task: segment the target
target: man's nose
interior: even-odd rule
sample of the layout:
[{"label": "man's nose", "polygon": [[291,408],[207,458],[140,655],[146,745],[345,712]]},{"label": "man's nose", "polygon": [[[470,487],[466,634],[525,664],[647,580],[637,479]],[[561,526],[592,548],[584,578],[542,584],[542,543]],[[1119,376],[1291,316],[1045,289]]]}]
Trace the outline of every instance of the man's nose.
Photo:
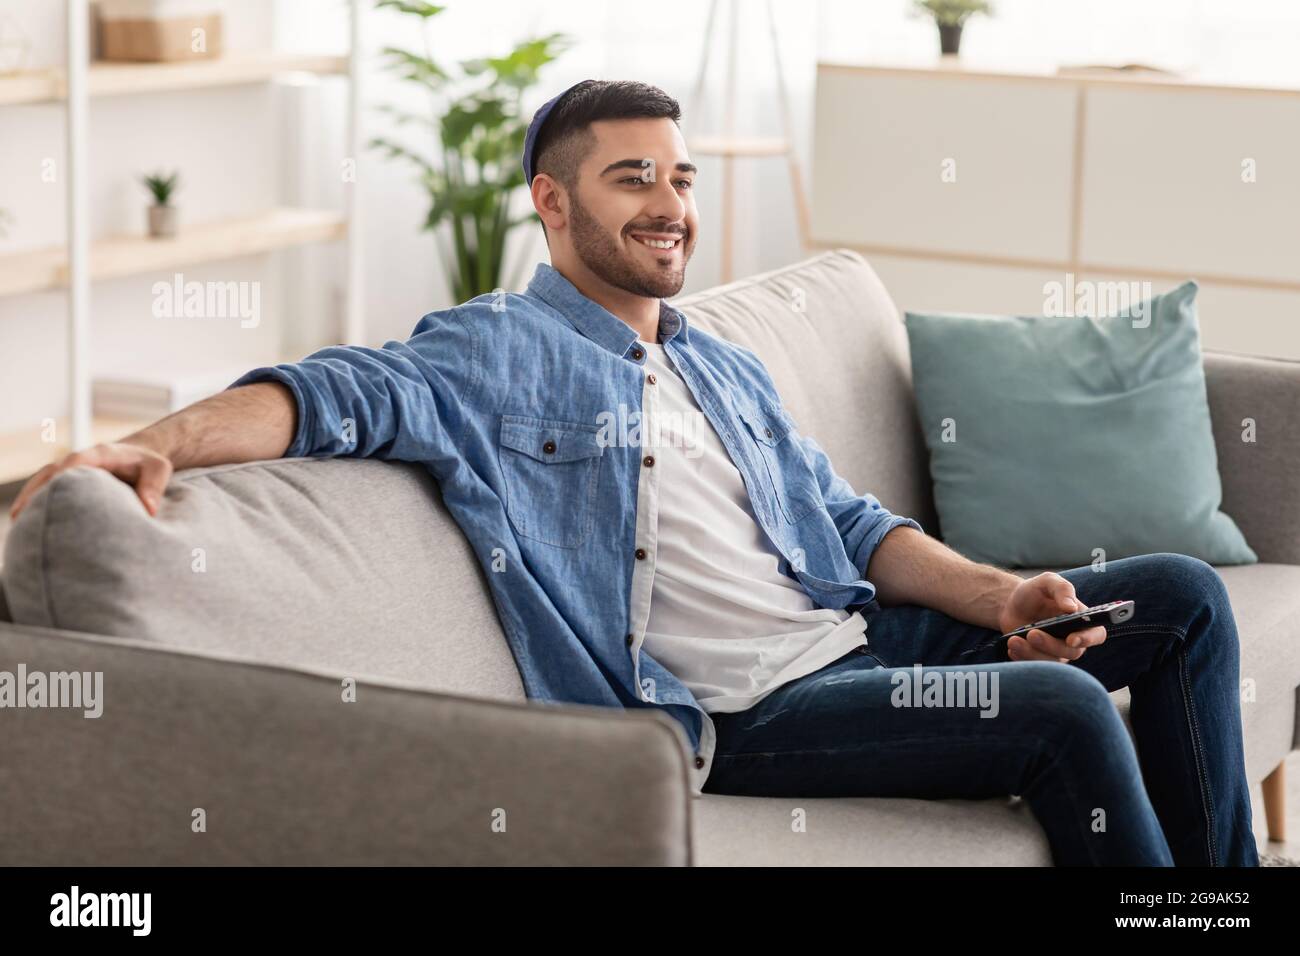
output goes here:
[{"label": "man's nose", "polygon": [[655,184],[649,195],[645,212],[649,217],[668,220],[672,222],[679,222],[684,219],[686,210],[685,203],[669,179],[659,179]]}]

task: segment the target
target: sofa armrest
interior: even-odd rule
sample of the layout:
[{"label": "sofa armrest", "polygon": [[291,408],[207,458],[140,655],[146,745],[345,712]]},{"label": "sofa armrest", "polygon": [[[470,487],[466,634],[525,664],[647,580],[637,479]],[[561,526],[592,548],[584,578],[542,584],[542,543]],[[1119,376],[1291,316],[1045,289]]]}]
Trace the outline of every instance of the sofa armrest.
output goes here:
[{"label": "sofa armrest", "polygon": [[[1300,564],[1300,362],[1244,356],[1206,350],[1204,360],[1208,397],[1223,488],[1223,509],[1238,525],[1262,562]],[[1243,441],[1244,420],[1255,421],[1255,442]]]},{"label": "sofa armrest", "polygon": [[[102,716],[86,717],[82,709],[0,708],[0,865],[292,864],[690,865],[691,796],[685,735],[674,721],[658,712],[467,698],[358,677],[355,703],[344,702],[342,677],[67,631],[0,624],[0,672],[102,672]],[[207,829],[196,833],[194,822],[200,808]]]}]

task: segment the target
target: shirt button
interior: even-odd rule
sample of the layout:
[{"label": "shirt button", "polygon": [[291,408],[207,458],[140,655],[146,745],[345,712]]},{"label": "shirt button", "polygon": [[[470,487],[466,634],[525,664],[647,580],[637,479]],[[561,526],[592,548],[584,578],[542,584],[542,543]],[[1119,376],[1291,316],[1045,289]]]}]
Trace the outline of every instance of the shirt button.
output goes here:
[{"label": "shirt button", "polygon": [[654,373],[649,373],[647,376],[647,380],[649,384],[655,384],[657,380]]},{"label": "shirt button", "polygon": [[653,467],[655,463],[655,458],[651,455],[646,455],[643,460],[643,464],[648,467]]},{"label": "shirt button", "polygon": [[705,763],[705,759],[701,756],[697,755],[694,762],[697,769],[703,769]]},{"label": "shirt button", "polygon": [[625,638],[625,644],[630,647],[633,643],[634,637],[632,633],[628,633]]},{"label": "shirt button", "polygon": [[765,433],[768,438],[771,438],[773,433],[772,432],[770,428],[765,428]]},{"label": "shirt button", "polygon": [[645,559],[646,555],[646,551],[642,548],[638,548],[635,552],[635,556],[637,560],[641,560]]},{"label": "shirt button", "polygon": [[644,353],[642,349],[638,348],[634,348],[631,353],[633,358],[639,361],[643,357]]},{"label": "shirt button", "polygon": [[552,440],[547,440],[543,446],[543,451],[548,454],[554,453],[556,449],[556,443]]}]

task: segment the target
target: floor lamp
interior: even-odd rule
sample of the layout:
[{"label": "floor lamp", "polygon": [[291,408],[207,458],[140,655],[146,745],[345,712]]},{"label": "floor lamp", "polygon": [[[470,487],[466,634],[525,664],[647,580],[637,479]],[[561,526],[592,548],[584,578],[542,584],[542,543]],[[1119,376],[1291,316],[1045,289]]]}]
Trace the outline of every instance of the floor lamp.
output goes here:
[{"label": "floor lamp", "polygon": [[732,280],[734,268],[735,194],[734,167],[736,160],[744,158],[786,157],[801,247],[806,250],[809,244],[809,213],[800,164],[793,146],[789,104],[771,0],[765,0],[764,7],[770,41],[773,72],[777,86],[777,102],[782,135],[777,137],[738,136],[734,128],[736,97],[736,75],[739,21],[741,3],[737,0],[711,0],[697,78],[692,94],[689,117],[699,116],[719,8],[725,4],[729,9],[723,130],[716,135],[687,133],[688,145],[694,155],[718,156],[722,159],[722,217],[721,279],[724,283]]}]

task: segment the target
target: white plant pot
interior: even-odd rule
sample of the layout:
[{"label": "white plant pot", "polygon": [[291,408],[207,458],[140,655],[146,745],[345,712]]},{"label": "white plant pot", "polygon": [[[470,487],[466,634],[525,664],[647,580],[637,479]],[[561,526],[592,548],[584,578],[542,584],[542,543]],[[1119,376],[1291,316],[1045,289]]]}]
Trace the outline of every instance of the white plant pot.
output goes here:
[{"label": "white plant pot", "polygon": [[165,206],[155,204],[148,208],[148,219],[149,235],[154,238],[169,238],[175,236],[178,222],[178,208],[169,205]]}]

